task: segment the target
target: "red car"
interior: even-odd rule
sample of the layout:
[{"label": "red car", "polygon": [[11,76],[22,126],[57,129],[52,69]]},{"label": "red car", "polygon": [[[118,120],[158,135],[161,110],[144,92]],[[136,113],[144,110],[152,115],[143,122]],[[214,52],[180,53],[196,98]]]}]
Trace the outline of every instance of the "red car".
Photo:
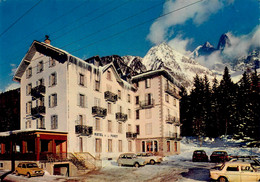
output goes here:
[{"label": "red car", "polygon": [[203,150],[195,150],[193,153],[192,161],[195,162],[208,162],[208,157],[205,151]]},{"label": "red car", "polygon": [[224,162],[229,160],[229,157],[226,151],[215,151],[211,154],[210,158],[211,162]]}]

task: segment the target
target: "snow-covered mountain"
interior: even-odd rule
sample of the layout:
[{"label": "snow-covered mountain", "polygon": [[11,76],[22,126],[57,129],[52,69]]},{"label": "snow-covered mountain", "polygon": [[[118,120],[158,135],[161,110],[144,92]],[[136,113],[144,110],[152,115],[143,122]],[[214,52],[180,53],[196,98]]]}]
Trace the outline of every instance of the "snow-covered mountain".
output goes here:
[{"label": "snow-covered mountain", "polygon": [[194,77],[195,77],[197,73],[200,77],[204,77],[204,75],[207,75],[209,80],[211,80],[214,78],[214,74],[207,68],[201,65],[193,59],[190,58],[178,52],[173,49],[168,45],[166,43],[162,43],[162,44],[152,47],[144,57],[142,61],[142,63],[146,66],[147,70],[154,70],[158,69],[163,68],[169,71],[174,77],[176,79],[184,86],[188,89],[186,90],[191,90],[193,83]]}]

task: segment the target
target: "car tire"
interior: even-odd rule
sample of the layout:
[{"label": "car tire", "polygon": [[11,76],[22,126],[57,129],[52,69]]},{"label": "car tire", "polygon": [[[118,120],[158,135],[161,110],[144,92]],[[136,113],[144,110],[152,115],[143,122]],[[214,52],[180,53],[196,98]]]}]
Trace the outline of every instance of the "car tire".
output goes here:
[{"label": "car tire", "polygon": [[30,178],[31,176],[29,172],[26,174],[27,178]]},{"label": "car tire", "polygon": [[155,164],[155,161],[154,160],[150,160],[150,164],[153,165]]},{"label": "car tire", "polygon": [[136,162],[134,165],[134,167],[139,168],[140,164],[139,166],[139,163]]},{"label": "car tire", "polygon": [[19,175],[18,171],[15,171],[16,176],[20,176]]},{"label": "car tire", "polygon": [[227,179],[226,178],[222,176],[223,177],[221,177],[217,180],[220,182],[227,182]]}]

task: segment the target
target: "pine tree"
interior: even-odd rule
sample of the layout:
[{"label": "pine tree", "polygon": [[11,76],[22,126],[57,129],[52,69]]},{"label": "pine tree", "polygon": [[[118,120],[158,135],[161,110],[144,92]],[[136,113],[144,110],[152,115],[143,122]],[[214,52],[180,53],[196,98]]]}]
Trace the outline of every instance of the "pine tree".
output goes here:
[{"label": "pine tree", "polygon": [[237,123],[236,116],[237,118],[236,98],[236,93],[237,89],[235,84],[232,82],[231,77],[229,73],[229,71],[227,67],[225,67],[223,77],[220,83],[219,90],[219,96],[218,101],[219,99],[220,108],[219,108],[221,116],[220,117],[220,130],[221,134],[227,135],[231,135],[235,132]]}]

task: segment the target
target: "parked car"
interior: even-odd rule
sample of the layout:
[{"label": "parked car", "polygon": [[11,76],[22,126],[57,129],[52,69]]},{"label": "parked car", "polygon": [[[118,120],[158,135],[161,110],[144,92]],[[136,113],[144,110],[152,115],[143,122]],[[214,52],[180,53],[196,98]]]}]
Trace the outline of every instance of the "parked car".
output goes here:
[{"label": "parked car", "polygon": [[144,159],[146,162],[147,163],[154,165],[155,163],[159,163],[162,162],[162,157],[160,156],[156,156],[151,153],[144,152],[142,153],[137,153],[137,157]]},{"label": "parked car", "polygon": [[226,151],[215,151],[211,154],[210,158],[211,162],[224,162],[229,160],[229,157]]},{"label": "parked car", "polygon": [[144,159],[137,157],[137,155],[133,153],[126,153],[122,154],[118,157],[117,162],[119,166],[128,165],[136,167],[142,166],[146,165],[146,163]]},{"label": "parked car", "polygon": [[195,162],[208,162],[208,157],[205,151],[203,150],[196,150],[193,152],[192,161]]},{"label": "parked car", "polygon": [[42,168],[39,168],[37,164],[33,162],[23,162],[19,163],[15,170],[16,175],[26,175],[29,179],[32,176],[43,176],[44,174],[44,172]]},{"label": "parked car", "polygon": [[235,156],[237,157],[233,157],[230,161],[231,162],[246,162],[251,164],[252,166],[253,167],[258,170],[260,170],[260,161],[254,156]]},{"label": "parked car", "polygon": [[253,168],[251,164],[250,163],[242,162],[225,162],[227,163],[223,163],[221,167],[218,169],[211,169],[210,172],[210,178],[213,180],[217,180],[220,182],[256,182],[260,181],[260,172]]}]

